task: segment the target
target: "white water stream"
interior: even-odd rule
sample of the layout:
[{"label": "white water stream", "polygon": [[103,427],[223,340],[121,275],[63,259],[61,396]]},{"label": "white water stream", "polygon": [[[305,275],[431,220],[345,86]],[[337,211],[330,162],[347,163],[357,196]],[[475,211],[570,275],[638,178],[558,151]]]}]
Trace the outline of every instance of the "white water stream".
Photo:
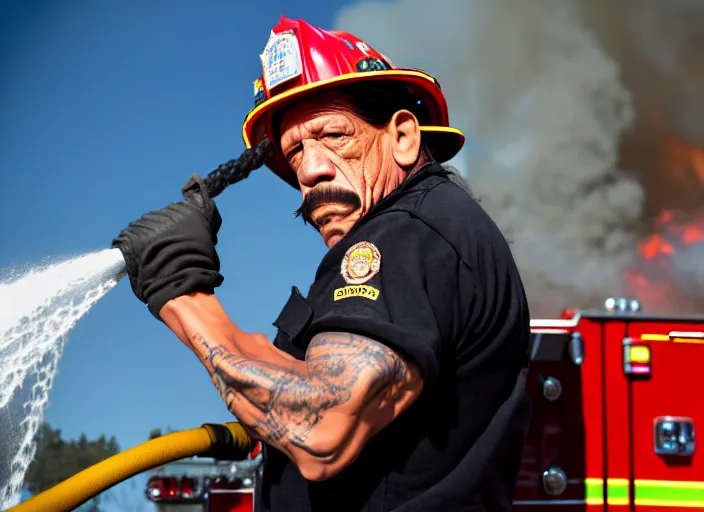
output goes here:
[{"label": "white water stream", "polygon": [[12,399],[26,382],[31,383],[31,389],[23,390],[28,399],[21,406],[19,435],[8,444],[14,453],[0,454],[4,458],[11,459],[10,478],[5,482],[0,481],[0,511],[16,505],[20,500],[25,474],[35,453],[34,437],[43,419],[43,413],[63,349],[65,336],[93,305],[114,287],[124,275],[125,267],[122,255],[118,249],[108,249],[71,259],[33,268],[6,282],[0,282],[0,418],[10,418],[10,406],[16,407]]}]

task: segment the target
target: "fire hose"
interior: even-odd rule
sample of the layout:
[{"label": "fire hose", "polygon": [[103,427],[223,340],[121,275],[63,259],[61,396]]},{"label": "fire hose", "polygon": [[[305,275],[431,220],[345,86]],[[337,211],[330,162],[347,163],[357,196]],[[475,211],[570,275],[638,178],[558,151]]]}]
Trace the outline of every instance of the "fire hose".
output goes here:
[{"label": "fire hose", "polygon": [[6,511],[7,512],[69,512],[108,489],[127,479],[146,471],[174,461],[194,456],[209,457],[225,460],[243,460],[251,453],[254,447],[241,425],[235,421],[223,424],[205,424],[198,428],[170,433],[143,443],[100,462],[82,471],[62,482]]}]

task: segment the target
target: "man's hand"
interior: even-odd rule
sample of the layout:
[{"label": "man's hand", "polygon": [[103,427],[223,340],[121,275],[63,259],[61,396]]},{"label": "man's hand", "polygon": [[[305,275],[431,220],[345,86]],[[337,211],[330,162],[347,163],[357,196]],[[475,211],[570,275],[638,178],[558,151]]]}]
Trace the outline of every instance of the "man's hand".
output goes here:
[{"label": "man's hand", "polygon": [[150,312],[160,320],[160,310],[166,302],[177,297],[196,292],[213,293],[215,288],[221,285],[224,278],[219,274],[220,264],[215,247],[222,220],[214,203],[208,196],[203,180],[195,174],[184,186],[183,192],[186,199],[156,211],[150,212],[133,222],[113,240],[112,247],[120,249],[125,260],[132,289],[138,299],[147,304]]}]

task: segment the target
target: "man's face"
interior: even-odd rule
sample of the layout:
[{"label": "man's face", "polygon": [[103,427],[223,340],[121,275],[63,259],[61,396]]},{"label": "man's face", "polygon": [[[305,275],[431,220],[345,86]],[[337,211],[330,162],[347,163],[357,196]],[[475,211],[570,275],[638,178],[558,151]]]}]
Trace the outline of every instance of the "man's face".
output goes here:
[{"label": "man's face", "polygon": [[305,219],[311,222],[318,228],[326,245],[330,247],[342,238],[371,207],[400,183],[404,174],[395,158],[394,129],[389,127],[376,127],[364,121],[354,114],[342,98],[329,94],[312,101],[301,102],[290,109],[282,116],[280,144],[283,154],[296,174],[303,197],[302,213]]}]

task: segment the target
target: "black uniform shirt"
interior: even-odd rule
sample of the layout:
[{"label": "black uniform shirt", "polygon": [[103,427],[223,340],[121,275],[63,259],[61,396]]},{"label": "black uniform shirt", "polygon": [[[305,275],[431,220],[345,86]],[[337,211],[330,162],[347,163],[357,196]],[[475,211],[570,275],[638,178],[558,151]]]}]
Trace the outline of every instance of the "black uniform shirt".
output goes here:
[{"label": "black uniform shirt", "polygon": [[306,299],[295,289],[275,324],[279,329],[274,345],[301,360],[313,335],[328,331],[348,332],[366,336],[392,348],[418,365],[424,378],[424,389],[417,402],[367,443],[358,459],[334,477],[317,483],[304,480],[293,463],[279,451],[267,446],[261,478],[256,490],[256,511],[492,511],[510,510],[529,414],[529,403],[523,388],[529,341],[529,312],[522,284],[508,245],[498,228],[452,173],[433,163],[410,175],[399,188],[382,200],[342,239],[324,257]]}]

